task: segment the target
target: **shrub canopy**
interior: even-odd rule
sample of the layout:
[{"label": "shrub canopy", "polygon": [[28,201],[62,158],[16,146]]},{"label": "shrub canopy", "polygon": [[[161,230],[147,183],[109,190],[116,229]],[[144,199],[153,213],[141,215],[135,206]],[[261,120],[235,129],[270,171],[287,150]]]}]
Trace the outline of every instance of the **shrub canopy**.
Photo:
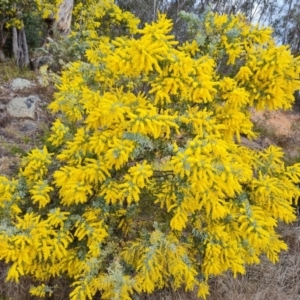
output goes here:
[{"label": "shrub canopy", "polygon": [[299,194],[300,165],[285,166],[281,149],[272,146],[262,151],[251,150],[240,144],[240,135],[254,136],[249,109],[287,109],[291,107],[294,91],[299,88],[299,60],[291,55],[287,46],[276,46],[271,36],[271,29],[249,25],[243,16],[231,16],[208,13],[201,24],[201,37],[180,45],[170,33],[173,23],[161,14],[156,22],[135,30],[135,35],[125,35],[113,39],[103,36],[86,51],[87,62],[74,62],[63,72],[55,98],[48,108],[58,115],[51,129],[51,135],[42,149],[34,149],[23,159],[18,176],[12,179],[0,177],[1,222],[0,229],[0,258],[11,264],[7,279],[18,281],[20,276],[29,275],[42,284],[31,289],[32,295],[43,296],[56,291],[48,283],[52,277],[64,276],[70,279],[73,290],[70,299],[91,299],[99,290],[102,299],[131,299],[134,293],[150,292],[167,287],[190,290],[197,289],[199,298],[209,294],[208,279],[229,270],[235,274],[244,273],[246,264],[260,263],[260,255],[265,254],[273,262],[277,262],[279,252],[288,248],[275,231],[278,221],[293,222],[296,217],[291,204]]}]

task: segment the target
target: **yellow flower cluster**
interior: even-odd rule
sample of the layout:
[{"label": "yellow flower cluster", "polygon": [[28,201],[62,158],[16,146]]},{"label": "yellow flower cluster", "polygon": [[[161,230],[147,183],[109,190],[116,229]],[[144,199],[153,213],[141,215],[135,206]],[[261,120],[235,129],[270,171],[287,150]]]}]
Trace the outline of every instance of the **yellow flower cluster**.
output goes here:
[{"label": "yellow flower cluster", "polygon": [[101,32],[101,34],[104,35],[108,33],[111,27],[116,26],[125,25],[128,32],[132,34],[137,32],[137,26],[140,21],[130,13],[122,10],[111,0],[104,0],[100,1],[92,0],[86,0],[88,1],[75,3],[73,11],[73,16],[75,20],[74,28],[75,30],[72,34],[76,34],[76,30],[82,34],[88,38],[85,42],[92,44],[100,38],[98,33],[99,27],[105,32]]},{"label": "yellow flower cluster", "polygon": [[49,1],[45,0],[35,0],[35,2],[37,6],[37,8],[40,13],[42,18],[44,19],[51,18],[55,18],[56,15],[59,7],[63,1],[61,0],[53,0]]},{"label": "yellow flower cluster", "polygon": [[21,171],[22,176],[24,176],[28,182],[34,183],[35,181],[43,179],[45,177],[48,170],[48,167],[51,162],[51,155],[48,151],[45,145],[42,149],[33,149],[28,155],[28,156],[23,159],[22,162],[23,169]]},{"label": "yellow flower cluster", "polygon": [[[91,299],[100,290],[102,299],[130,299],[134,293],[148,293],[167,287],[191,290],[198,289],[198,296],[205,298],[209,292],[208,278],[230,270],[235,274],[244,273],[246,264],[258,263],[263,253],[273,262],[277,261],[279,252],[287,248],[276,232],[277,220],[291,222],[295,220],[295,214],[291,204],[299,195],[300,164],[288,167],[283,163],[281,149],[273,147],[260,151],[252,151],[239,144],[240,134],[253,135],[249,107],[276,109],[291,107],[293,91],[299,88],[299,60],[293,57],[285,46],[275,46],[269,29],[252,26],[241,16],[222,16],[208,14],[203,25],[206,35],[216,37],[208,46],[191,40],[181,46],[170,33],[173,23],[161,14],[157,21],[137,30],[138,35],[120,37],[115,39],[101,38],[86,52],[87,62],[74,62],[63,72],[55,99],[49,106],[53,112],[59,112],[59,118],[54,122],[48,142],[51,153],[45,148],[32,150],[23,160],[19,176],[12,181],[0,176],[0,213],[9,213],[0,229],[0,258],[11,263],[7,279],[18,280],[20,276],[30,275],[43,284],[32,289],[33,295],[44,296],[53,291],[43,283],[55,276],[68,276],[72,281],[71,299]],[[101,19],[104,11],[120,22],[127,16],[109,0],[77,7],[90,31],[99,25],[92,23],[93,18]],[[15,212],[14,219],[8,216]]]}]

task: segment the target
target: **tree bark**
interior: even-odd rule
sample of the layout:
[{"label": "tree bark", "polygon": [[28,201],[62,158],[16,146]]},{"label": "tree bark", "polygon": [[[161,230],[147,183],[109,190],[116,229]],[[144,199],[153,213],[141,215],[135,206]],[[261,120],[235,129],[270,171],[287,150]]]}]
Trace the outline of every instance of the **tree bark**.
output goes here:
[{"label": "tree bark", "polygon": [[18,35],[17,30],[14,26],[12,29],[12,48],[13,56],[16,62],[18,58],[18,49],[19,51],[18,42]]},{"label": "tree bark", "polygon": [[6,20],[4,20],[0,22],[0,62],[4,62],[6,60],[5,55],[3,50],[8,34],[9,33],[5,31],[4,27]]},{"label": "tree bark", "polygon": [[74,0],[64,0],[61,4],[59,8],[57,21],[54,24],[54,30],[58,31],[59,35],[65,36],[69,34],[71,30],[72,13],[74,4]]},{"label": "tree bark", "polygon": [[6,61],[6,56],[5,58],[4,52],[1,48],[0,50],[0,62],[2,62]]},{"label": "tree bark", "polygon": [[[287,40],[288,28],[288,21],[286,21],[284,30],[282,43],[283,45],[286,44]],[[292,5],[293,0],[290,0],[289,2],[289,6],[287,15],[287,19],[289,17]]]},{"label": "tree bark", "polygon": [[17,66],[22,67],[27,67],[29,64],[29,56],[27,43],[26,36],[24,28],[18,29],[17,30],[14,26],[12,30],[13,32],[13,53]]}]

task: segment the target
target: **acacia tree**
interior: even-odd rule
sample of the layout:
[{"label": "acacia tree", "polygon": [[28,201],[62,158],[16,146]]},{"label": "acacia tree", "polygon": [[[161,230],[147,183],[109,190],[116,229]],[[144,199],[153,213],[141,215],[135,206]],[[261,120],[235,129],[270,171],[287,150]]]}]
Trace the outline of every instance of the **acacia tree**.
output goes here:
[{"label": "acacia tree", "polygon": [[[18,281],[20,276],[31,276],[42,284],[31,289],[32,295],[43,296],[56,292],[50,284],[52,277],[68,277],[72,283],[71,299],[91,299],[98,291],[103,299],[131,299],[135,293],[150,293],[167,287],[191,290],[198,289],[198,297],[205,297],[209,292],[208,279],[229,270],[236,274],[245,272],[245,264],[260,263],[260,256],[265,253],[272,262],[278,261],[278,254],[287,247],[276,232],[277,221],[293,222],[296,218],[292,203],[299,195],[300,164],[285,166],[281,149],[272,146],[262,151],[250,150],[240,144],[240,135],[254,136],[248,108],[266,109],[290,108],[293,101],[293,91],[299,88],[300,61],[293,57],[286,46],[276,46],[271,36],[271,30],[250,25],[243,16],[231,16],[208,13],[201,26],[203,38],[179,44],[170,33],[173,23],[163,15],[158,15],[158,20],[139,29],[130,25],[138,23],[127,13],[128,22],[124,25],[131,34],[113,39],[101,37],[96,44],[94,35],[87,35],[87,42],[91,39],[91,48],[86,51],[87,62],[74,62],[63,72],[55,98],[49,108],[58,115],[51,130],[51,135],[43,149],[33,149],[23,160],[18,176],[11,179],[0,177],[1,222],[0,227],[0,258],[11,264],[6,279]],[[125,20],[122,11],[109,0],[99,16],[93,11],[100,22],[111,18]]]},{"label": "acacia tree", "polygon": [[186,28],[179,15],[180,11],[184,11],[188,13],[192,13],[200,17],[206,12],[210,11],[221,14],[236,14],[241,13],[245,15],[249,22],[263,24],[274,27],[274,35],[278,43],[286,44],[290,45],[293,53],[297,54],[300,48],[299,43],[299,0],[280,1],[274,0],[242,0],[202,0],[198,1],[194,0],[155,0],[157,1],[147,0],[143,1],[139,0],[124,0],[120,1],[116,0],[122,9],[129,10],[140,18],[142,24],[156,20],[158,11],[165,13],[174,21],[173,32],[180,41],[186,40]]}]

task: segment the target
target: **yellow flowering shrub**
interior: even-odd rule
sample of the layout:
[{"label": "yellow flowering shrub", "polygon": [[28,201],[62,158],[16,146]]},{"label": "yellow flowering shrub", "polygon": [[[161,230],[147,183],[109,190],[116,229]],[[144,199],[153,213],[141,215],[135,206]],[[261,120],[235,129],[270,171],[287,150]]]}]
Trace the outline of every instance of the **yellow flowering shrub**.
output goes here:
[{"label": "yellow flowering shrub", "polygon": [[[53,58],[48,67],[39,69],[42,74],[43,85],[47,86],[51,83],[56,82],[57,75],[68,63],[78,61],[86,61],[85,53],[87,49],[94,48],[100,41],[104,42],[109,38],[125,35],[137,33],[137,27],[139,20],[134,15],[129,12],[121,10],[112,0],[104,0],[68,1],[69,5],[65,5],[63,0],[30,0],[35,2],[37,7],[36,12],[46,21],[58,19],[64,16],[58,23],[54,23],[53,30],[53,38],[47,40],[45,51]],[[64,22],[66,18],[70,21],[70,32],[65,26]],[[56,73],[49,74],[48,70],[49,68]]]},{"label": "yellow flowering shrub", "polygon": [[63,0],[34,0],[38,11],[42,18],[45,19],[49,18],[52,19],[56,19],[58,10],[60,5],[63,3]]},{"label": "yellow flowering shrub", "polygon": [[98,291],[103,299],[130,299],[137,293],[150,293],[167,287],[198,291],[198,296],[205,298],[209,292],[208,279],[230,270],[234,275],[245,272],[245,265],[259,263],[263,253],[274,263],[278,260],[278,253],[288,248],[276,232],[278,221],[293,222],[296,218],[292,203],[299,196],[300,164],[285,166],[281,149],[272,146],[262,151],[250,150],[240,144],[240,135],[254,136],[248,108],[285,109],[291,107],[294,91],[299,88],[299,60],[293,57],[286,46],[275,46],[270,29],[252,26],[241,16],[223,16],[208,14],[203,25],[204,33],[215,38],[209,43],[202,43],[197,39],[180,45],[171,34],[172,22],[162,15],[153,23],[136,30],[137,35],[103,39],[86,52],[87,62],[73,62],[62,74],[55,98],[48,108],[58,115],[44,149],[34,149],[24,158],[18,177],[11,180],[0,176],[0,206],[3,216],[0,228],[0,258],[11,265],[6,279],[18,281],[20,276],[31,276],[42,284],[31,289],[32,294],[40,297],[55,293],[55,287],[49,286],[50,278],[64,276],[70,279],[72,290],[69,299],[91,299]]}]

